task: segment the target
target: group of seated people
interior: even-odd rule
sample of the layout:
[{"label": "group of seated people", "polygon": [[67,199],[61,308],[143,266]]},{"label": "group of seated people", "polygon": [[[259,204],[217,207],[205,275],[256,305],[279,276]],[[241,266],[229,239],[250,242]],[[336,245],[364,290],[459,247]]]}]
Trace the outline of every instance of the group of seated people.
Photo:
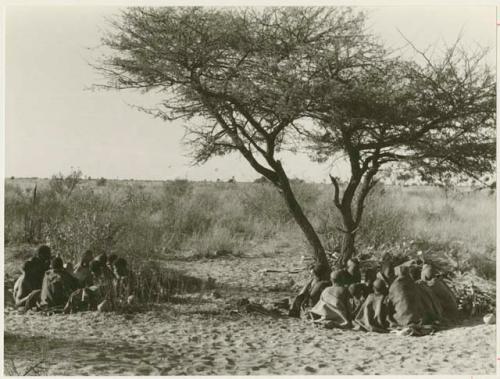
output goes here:
[{"label": "group of seated people", "polygon": [[33,309],[69,313],[85,310],[111,310],[119,302],[133,302],[133,276],[127,265],[127,261],[114,254],[108,256],[104,253],[94,256],[91,250],[85,251],[78,263],[74,268],[71,262],[64,263],[61,257],[57,256],[53,257],[50,247],[43,245],[38,248],[36,254],[25,262],[21,268],[22,273],[15,283],[13,291],[13,295],[16,306],[25,310]]},{"label": "group of seated people", "polygon": [[382,264],[380,270],[366,269],[362,276],[357,259],[350,259],[347,264],[347,268],[331,272],[330,281],[321,280],[323,276],[322,267],[318,265],[312,268],[312,278],[295,300],[290,311],[290,316],[300,316],[301,311],[316,321],[326,321],[330,327],[351,328],[374,332],[387,332],[391,329],[410,327],[422,327],[455,322],[459,319],[459,313],[456,296],[444,281],[436,275],[434,267],[429,264],[418,265],[413,260],[395,267],[388,260]]}]

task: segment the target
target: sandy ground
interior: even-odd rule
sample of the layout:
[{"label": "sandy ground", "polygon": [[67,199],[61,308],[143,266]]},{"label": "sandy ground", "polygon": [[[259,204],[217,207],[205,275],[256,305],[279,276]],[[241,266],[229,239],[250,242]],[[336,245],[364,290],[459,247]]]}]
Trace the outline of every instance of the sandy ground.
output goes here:
[{"label": "sandy ground", "polygon": [[297,267],[297,252],[287,248],[285,242],[279,249],[275,246],[257,250],[251,255],[196,261],[170,260],[167,265],[201,278],[213,277],[219,285],[216,296],[211,292],[187,295],[180,304],[165,304],[143,313],[129,314],[106,314],[85,312],[80,314],[47,316],[39,314],[21,314],[10,307],[5,307],[5,374],[92,375],[203,375],[207,374],[230,375],[253,374],[451,374],[474,375],[494,374],[496,363],[496,326],[470,321],[458,327],[423,337],[416,337],[323,329],[303,320],[241,312],[236,312],[235,299],[247,296],[252,301],[271,302],[291,295],[294,283],[301,283],[302,274],[262,273],[265,268],[293,269]]}]

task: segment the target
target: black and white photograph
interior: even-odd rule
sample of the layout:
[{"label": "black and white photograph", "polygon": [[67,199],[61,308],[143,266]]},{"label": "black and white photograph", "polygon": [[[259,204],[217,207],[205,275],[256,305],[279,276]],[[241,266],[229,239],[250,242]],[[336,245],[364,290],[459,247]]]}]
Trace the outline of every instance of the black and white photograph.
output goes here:
[{"label": "black and white photograph", "polygon": [[496,376],[498,362],[496,320],[497,31],[500,15],[495,3],[349,3],[315,4],[257,3],[211,4],[70,2],[8,3],[2,6],[3,166],[3,374],[7,376],[61,376],[426,375]]}]

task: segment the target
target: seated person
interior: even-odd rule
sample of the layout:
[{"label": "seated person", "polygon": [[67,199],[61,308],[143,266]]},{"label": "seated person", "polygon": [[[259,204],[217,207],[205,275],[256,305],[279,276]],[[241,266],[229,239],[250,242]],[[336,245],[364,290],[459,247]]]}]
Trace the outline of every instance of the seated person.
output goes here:
[{"label": "seated person", "polygon": [[24,307],[29,296],[32,292],[36,290],[34,282],[34,275],[36,268],[36,263],[31,260],[28,260],[23,264],[22,269],[22,273],[14,284],[13,295],[16,307]]},{"label": "seated person", "polygon": [[376,278],[382,280],[387,288],[389,288],[393,281],[395,277],[394,267],[390,261],[386,261],[382,263],[381,270],[377,273]]},{"label": "seated person", "polygon": [[90,272],[89,265],[93,258],[93,254],[91,250],[86,250],[82,255],[80,260],[76,266],[74,270],[73,275],[79,282],[81,287],[85,287],[85,286],[89,285],[90,276],[91,276]]},{"label": "seated person", "polygon": [[364,291],[364,295],[365,299],[370,293],[373,293],[373,284],[375,281],[377,277],[377,273],[375,269],[371,268],[368,268],[363,271],[363,277]]},{"label": "seated person", "polygon": [[316,264],[310,268],[311,277],[309,280],[299,293],[292,304],[289,313],[289,317],[300,317],[300,312],[306,308],[314,306],[318,301],[323,290],[327,287],[331,285],[330,281],[323,279],[326,273],[326,268],[322,265]]},{"label": "seated person", "polygon": [[[113,272],[113,267],[114,263],[118,258],[119,257],[115,254],[110,254],[107,258],[107,260],[106,265],[108,269],[112,272]],[[113,274],[114,276],[114,273]]]},{"label": "seated person", "polygon": [[354,323],[362,329],[366,331],[383,333],[388,332],[387,311],[387,306],[385,303],[385,299],[387,292],[387,288],[383,280],[376,279],[373,284],[373,293],[369,294],[361,308],[355,316]]},{"label": "seated person", "polygon": [[413,265],[409,267],[410,273],[410,277],[416,282],[420,281],[421,277],[421,272],[422,268],[419,266],[417,265]]},{"label": "seated person", "polygon": [[45,245],[41,245],[38,249],[36,253],[30,260],[32,263],[32,281],[34,289],[41,289],[45,272],[50,268],[51,256],[51,248]]},{"label": "seated person", "polygon": [[361,272],[359,266],[359,262],[356,258],[352,258],[347,261],[347,270],[348,276],[347,283],[348,285],[361,282]]},{"label": "seated person", "polygon": [[74,313],[80,311],[96,310],[99,304],[105,300],[112,302],[113,298],[114,289],[112,281],[104,275],[101,265],[98,261],[94,260],[90,262],[89,268],[91,276],[88,281],[89,285],[84,288],[78,289],[71,294],[64,308],[64,313]]},{"label": "seated person", "polygon": [[114,263],[113,268],[114,277],[113,281],[115,290],[115,295],[119,301],[127,301],[128,297],[134,294],[135,288],[135,278],[132,272],[128,267],[126,259],[122,258],[118,258]]},{"label": "seated person", "polygon": [[331,277],[332,286],[325,288],[322,293],[318,302],[310,311],[311,314],[314,318],[319,316],[320,320],[327,320],[331,321],[330,325],[334,327],[344,328],[348,328],[352,326],[351,321],[352,314],[349,300],[350,296],[348,288],[346,287],[349,277],[345,270],[339,270],[332,272]]},{"label": "seated person", "polygon": [[428,286],[437,299],[442,310],[442,314],[443,318],[449,321],[455,321],[459,319],[459,314],[456,296],[444,281],[436,276],[434,268],[430,264],[425,264],[422,269],[421,276],[421,283]]},{"label": "seated person", "polygon": [[70,275],[75,276],[73,275],[74,271],[74,267],[72,263],[73,262],[67,262],[64,264],[64,268]]},{"label": "seated person", "polygon": [[56,256],[51,263],[51,269],[47,271],[44,277],[40,297],[40,307],[45,308],[64,306],[72,292],[79,288],[78,280],[69,274],[64,270],[62,258]]},{"label": "seated person", "polygon": [[440,318],[426,300],[424,291],[412,280],[409,274],[409,267],[405,266],[398,266],[397,276],[389,288],[387,299],[388,309],[388,318],[391,327],[417,325],[427,325]]},{"label": "seated person", "polygon": [[357,313],[361,307],[365,300],[365,285],[362,283],[355,283],[350,285],[349,285],[348,289],[351,297],[350,302],[352,313],[353,316],[357,314]]},{"label": "seated person", "polygon": [[110,280],[114,278],[114,275],[112,265],[109,268],[108,262],[108,258],[106,253],[101,253],[93,260],[96,262],[100,265],[102,273],[106,278],[110,279]]}]

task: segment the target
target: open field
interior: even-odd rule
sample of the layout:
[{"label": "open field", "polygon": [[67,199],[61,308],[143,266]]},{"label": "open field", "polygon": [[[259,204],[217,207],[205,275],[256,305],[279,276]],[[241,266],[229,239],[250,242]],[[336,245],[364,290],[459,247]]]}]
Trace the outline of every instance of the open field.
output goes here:
[{"label": "open field", "polygon": [[[145,312],[130,314],[84,313],[66,316],[59,315],[21,314],[13,308],[6,290],[5,333],[5,374],[92,374],[96,375],[203,374],[235,375],[244,374],[491,374],[495,373],[495,325],[485,325],[473,319],[458,327],[419,338],[317,328],[303,320],[247,312],[238,305],[238,300],[245,298],[266,306],[293,295],[304,279],[308,253],[304,241],[273,188],[267,185],[243,183],[129,182],[108,181],[99,187],[95,181],[84,181],[69,195],[53,193],[47,180],[37,182],[37,196],[33,202],[34,180],[6,179],[6,231],[5,268],[7,291],[11,286],[19,266],[36,244],[49,238],[55,249],[68,259],[87,247],[99,248],[129,257],[132,265],[143,260],[152,260],[163,270],[172,270],[216,284],[198,291],[181,294],[170,302],[157,305]],[[410,256],[421,250],[450,268],[474,272],[485,280],[495,278],[495,197],[482,192],[453,192],[446,196],[439,188],[379,187],[369,201],[364,226],[359,235],[360,252],[378,257],[385,252]],[[339,241],[335,228],[337,216],[332,213],[330,186],[296,182],[298,196],[329,251],[337,250]],[[289,272],[264,272],[267,268]]]}]

